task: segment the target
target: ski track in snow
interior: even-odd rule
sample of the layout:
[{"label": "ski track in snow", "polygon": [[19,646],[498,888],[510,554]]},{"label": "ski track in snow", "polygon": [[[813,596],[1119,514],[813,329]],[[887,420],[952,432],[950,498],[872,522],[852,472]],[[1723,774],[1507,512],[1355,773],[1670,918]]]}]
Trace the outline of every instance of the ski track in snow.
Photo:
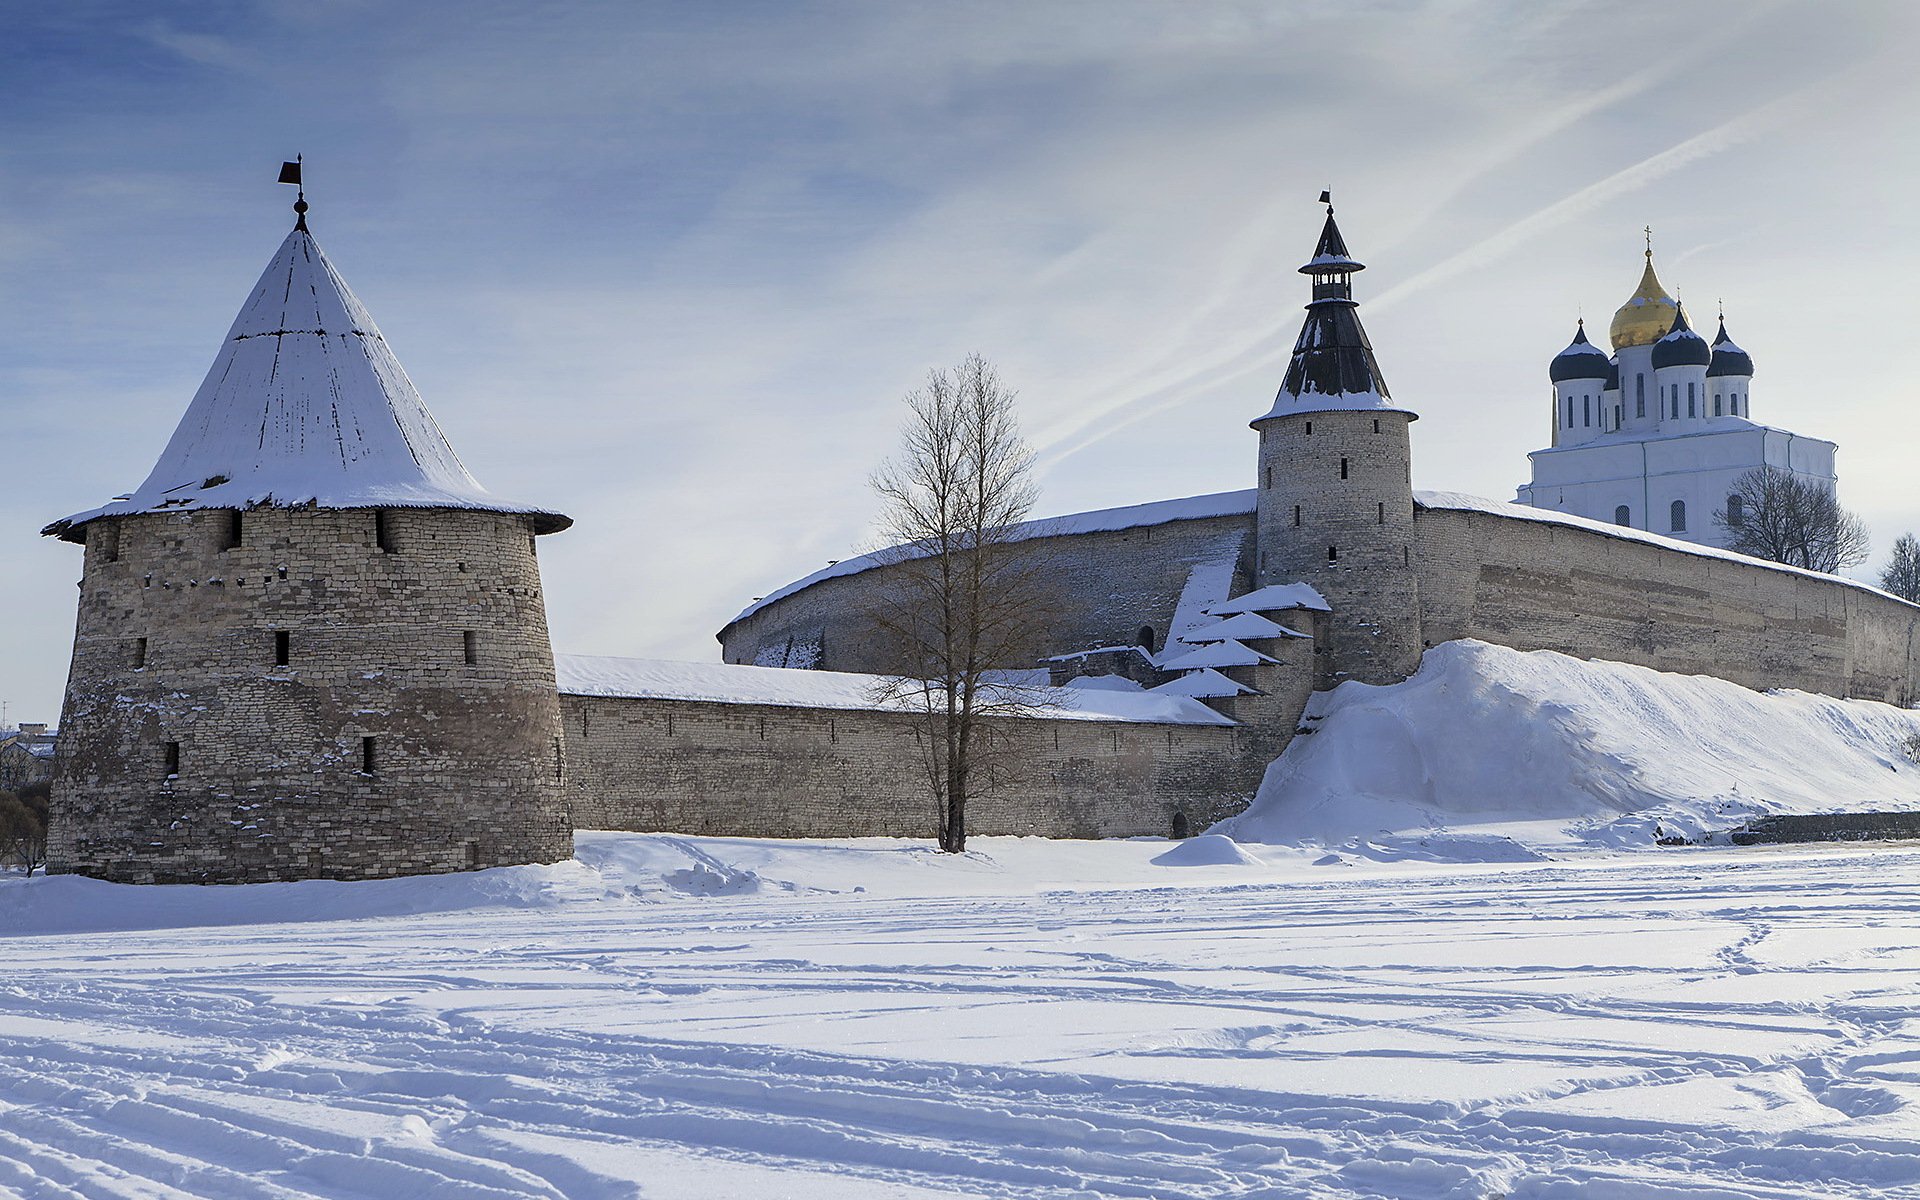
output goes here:
[{"label": "ski track in snow", "polygon": [[[827,1197],[1459,1197],[1743,1198],[1920,1196],[1920,851],[1885,849],[1621,856],[1571,864],[1005,895],[849,896],[787,891],[691,899],[669,888],[556,906],[315,923],[13,938],[0,999],[0,1194],[30,1197]],[[661,839],[722,876],[745,872],[719,839]]]}]

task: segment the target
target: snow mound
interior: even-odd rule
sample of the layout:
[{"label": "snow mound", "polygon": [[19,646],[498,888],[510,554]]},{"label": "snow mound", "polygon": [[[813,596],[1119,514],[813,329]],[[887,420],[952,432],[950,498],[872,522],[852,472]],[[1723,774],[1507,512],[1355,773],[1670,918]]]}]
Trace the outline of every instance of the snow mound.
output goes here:
[{"label": "snow mound", "polygon": [[1522,861],[1540,847],[1643,847],[1663,838],[1704,839],[1770,814],[1920,810],[1920,769],[1900,749],[1920,728],[1920,714],[1884,704],[1789,691],[1761,693],[1718,679],[1458,640],[1429,649],[1416,676],[1383,688],[1351,682],[1313,697],[1303,717],[1303,730],[1269,769],[1250,810],[1214,828],[1242,842],[1336,845],[1359,857]]},{"label": "snow mound", "polygon": [[1209,832],[1181,842],[1151,860],[1155,866],[1262,866],[1262,861],[1229,837]]}]

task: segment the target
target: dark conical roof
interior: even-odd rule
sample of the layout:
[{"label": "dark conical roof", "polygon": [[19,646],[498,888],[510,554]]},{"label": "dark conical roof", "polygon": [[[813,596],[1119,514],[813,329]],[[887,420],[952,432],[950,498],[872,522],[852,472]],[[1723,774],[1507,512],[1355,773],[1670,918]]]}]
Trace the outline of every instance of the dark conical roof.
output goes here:
[{"label": "dark conical roof", "polygon": [[1272,410],[1264,418],[1313,411],[1363,409],[1399,410],[1390,402],[1389,393],[1351,295],[1350,276],[1365,267],[1350,256],[1330,207],[1312,260],[1299,270],[1313,277],[1312,299]]},{"label": "dark conical roof", "polygon": [[1551,361],[1550,368],[1551,381],[1557,383],[1574,380],[1607,379],[1612,365],[1607,354],[1591,344],[1584,333],[1584,322],[1580,321],[1572,342]]},{"label": "dark conical roof", "polygon": [[1312,259],[1297,270],[1304,274],[1326,274],[1332,272],[1352,273],[1365,269],[1364,264],[1352,259],[1334,218],[1333,210],[1329,204],[1324,225]]},{"label": "dark conical roof", "polygon": [[1683,307],[1676,305],[1675,314],[1668,333],[1654,344],[1652,352],[1652,366],[1656,369],[1684,365],[1705,367],[1711,363],[1711,352],[1705,340],[1692,330],[1686,319]]},{"label": "dark conical roof", "polygon": [[1711,348],[1711,360],[1707,373],[1709,377],[1731,376],[1750,377],[1754,374],[1754,366],[1750,355],[1731,341],[1726,332],[1723,316],[1720,321],[1718,332]]}]

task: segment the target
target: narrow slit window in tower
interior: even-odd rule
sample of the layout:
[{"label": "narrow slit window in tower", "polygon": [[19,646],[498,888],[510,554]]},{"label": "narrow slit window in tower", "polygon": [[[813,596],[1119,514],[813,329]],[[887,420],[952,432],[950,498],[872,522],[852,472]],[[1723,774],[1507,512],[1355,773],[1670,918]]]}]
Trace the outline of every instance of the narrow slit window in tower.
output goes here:
[{"label": "narrow slit window in tower", "polygon": [[148,639],[144,637],[135,640],[133,659],[133,665],[135,669],[142,669],[146,666],[148,651]]},{"label": "narrow slit window in tower", "polygon": [[391,521],[387,510],[374,510],[374,522],[375,542],[378,550],[384,553],[395,553],[395,546]]},{"label": "narrow slit window in tower", "polygon": [[1384,525],[1385,506],[1383,501],[1378,503],[1377,524]]},{"label": "narrow slit window in tower", "polygon": [[1349,477],[1349,460],[1344,457],[1340,461],[1340,478],[1344,480]]},{"label": "narrow slit window in tower", "polygon": [[1312,422],[1305,422],[1305,435],[1311,435],[1312,431]]},{"label": "narrow slit window in tower", "polygon": [[1630,508],[1624,504],[1614,508],[1614,523],[1619,526],[1630,526]]},{"label": "narrow slit window in tower", "polygon": [[363,736],[361,740],[361,774],[372,775],[376,773],[376,744],[374,736]]},{"label": "narrow slit window in tower", "polygon": [[164,774],[170,778],[179,776],[181,762],[180,745],[179,741],[169,741],[164,744]]},{"label": "narrow slit window in tower", "polygon": [[1329,544],[1327,555],[1328,561],[1337,561],[1338,556],[1337,547]]},{"label": "narrow slit window in tower", "polygon": [[1263,468],[1263,486],[1267,488],[1272,488],[1272,470],[1270,465]]},{"label": "narrow slit window in tower", "polygon": [[1293,524],[1297,527],[1302,524],[1302,509],[1300,505],[1295,505],[1293,509]]},{"label": "narrow slit window in tower", "polygon": [[1684,532],[1687,528],[1686,506],[1683,500],[1674,500],[1670,506],[1670,531],[1675,532]]},{"label": "narrow slit window in tower", "polygon": [[463,634],[463,647],[465,666],[477,666],[477,632],[473,630],[465,630]]},{"label": "narrow slit window in tower", "polygon": [[225,514],[226,520],[222,549],[233,549],[238,548],[242,545],[243,523],[243,512],[237,510],[230,510]]},{"label": "narrow slit window in tower", "polygon": [[1373,427],[1373,431],[1376,435],[1381,432],[1379,419],[1375,418],[1372,423]]},{"label": "narrow slit window in tower", "polygon": [[288,666],[290,661],[290,631],[281,630],[275,632],[275,666]]},{"label": "narrow slit window in tower", "polygon": [[563,780],[565,772],[563,739],[557,737],[553,739],[554,767],[556,780]]}]

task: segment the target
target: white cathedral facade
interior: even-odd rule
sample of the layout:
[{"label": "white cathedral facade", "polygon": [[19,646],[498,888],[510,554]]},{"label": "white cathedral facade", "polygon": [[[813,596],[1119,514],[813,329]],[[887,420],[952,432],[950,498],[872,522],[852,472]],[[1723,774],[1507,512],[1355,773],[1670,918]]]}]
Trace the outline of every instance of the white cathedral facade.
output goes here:
[{"label": "white cathedral facade", "polygon": [[1650,247],[1639,287],[1614,316],[1610,327],[1611,357],[1586,339],[1583,321],[1571,344],[1551,361],[1554,436],[1550,447],[1530,453],[1532,479],[1518,489],[1518,502],[1724,548],[1729,537],[1714,514],[1739,521],[1738,504],[1729,502],[1739,477],[1765,465],[1835,488],[1835,444],[1754,422],[1748,393],[1754,372],[1751,357],[1727,337],[1724,318],[1711,345],[1690,327],[1680,304],[1667,294],[1654,273]]}]

